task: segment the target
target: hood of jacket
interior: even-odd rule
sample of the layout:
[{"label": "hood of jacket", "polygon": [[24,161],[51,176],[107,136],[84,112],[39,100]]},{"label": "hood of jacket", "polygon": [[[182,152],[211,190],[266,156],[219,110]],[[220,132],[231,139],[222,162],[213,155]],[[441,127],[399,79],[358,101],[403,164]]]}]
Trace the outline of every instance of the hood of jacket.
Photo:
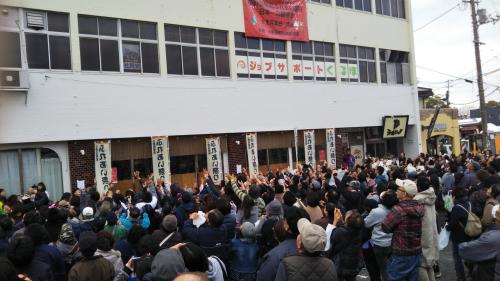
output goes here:
[{"label": "hood of jacket", "polygon": [[402,213],[410,217],[421,218],[424,216],[425,212],[425,207],[421,204],[418,202],[414,200],[405,200],[400,202],[397,206],[400,208]]},{"label": "hood of jacket", "polygon": [[423,191],[416,194],[414,198],[418,203],[430,206],[433,206],[435,203],[437,196],[436,196],[433,188],[431,187],[427,188],[429,189]]},{"label": "hood of jacket", "polygon": [[224,279],[224,269],[221,267],[225,265],[218,262],[217,258],[211,256],[208,258],[209,268],[205,273],[206,273],[209,280],[218,281],[223,281]]},{"label": "hood of jacket", "polygon": [[111,249],[110,251],[103,251],[99,249],[97,249],[94,255],[96,256],[99,255],[109,260],[112,259],[114,260],[115,259],[121,258],[121,252],[116,250]]}]

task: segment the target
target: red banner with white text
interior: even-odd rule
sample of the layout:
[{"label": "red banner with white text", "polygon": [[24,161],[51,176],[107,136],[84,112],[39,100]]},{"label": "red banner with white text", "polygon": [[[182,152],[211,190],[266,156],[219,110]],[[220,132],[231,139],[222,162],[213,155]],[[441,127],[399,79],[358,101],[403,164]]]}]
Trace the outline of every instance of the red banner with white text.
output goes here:
[{"label": "red banner with white text", "polygon": [[245,27],[245,35],[249,37],[256,37],[285,40],[304,41],[309,41],[308,34],[306,0],[243,0]]}]

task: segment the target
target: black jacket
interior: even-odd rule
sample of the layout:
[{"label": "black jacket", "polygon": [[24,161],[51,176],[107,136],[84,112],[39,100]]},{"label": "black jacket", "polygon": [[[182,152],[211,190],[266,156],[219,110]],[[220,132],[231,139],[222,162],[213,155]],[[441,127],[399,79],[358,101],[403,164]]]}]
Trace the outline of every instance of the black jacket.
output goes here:
[{"label": "black jacket", "polygon": [[[468,214],[463,208],[469,209],[470,205],[469,201],[467,197],[463,197],[455,200],[455,205],[452,210],[449,216],[448,224],[446,227],[447,230],[451,232],[450,237],[451,241],[456,244],[464,242],[471,240],[465,233],[465,227],[467,222]],[[456,205],[461,205],[462,207]]]},{"label": "black jacket", "polygon": [[332,246],[329,253],[329,257],[334,261],[339,276],[350,276],[357,275],[363,266],[363,258],[361,246],[362,242],[362,231],[349,228],[349,227],[343,225],[334,229],[330,237],[330,243]]}]

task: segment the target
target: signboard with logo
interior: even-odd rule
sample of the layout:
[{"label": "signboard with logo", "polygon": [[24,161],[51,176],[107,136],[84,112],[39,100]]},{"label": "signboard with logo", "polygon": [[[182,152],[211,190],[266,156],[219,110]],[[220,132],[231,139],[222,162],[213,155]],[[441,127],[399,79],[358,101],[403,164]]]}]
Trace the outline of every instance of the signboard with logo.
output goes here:
[{"label": "signboard with logo", "polygon": [[97,191],[102,194],[108,191],[112,178],[111,153],[111,146],[110,141],[95,141],[95,165],[96,185]]},{"label": "signboard with logo", "polygon": [[250,176],[257,175],[258,175],[258,166],[259,168],[258,160],[257,139],[257,134],[255,133],[250,133],[246,134],[246,144],[247,148],[248,164]]},{"label": "signboard with logo", "polygon": [[383,117],[383,134],[382,139],[401,138],[406,137],[407,128],[409,119],[409,115],[402,115],[400,116],[387,116]]},{"label": "signboard with logo", "polygon": [[263,58],[255,56],[250,56],[236,55],[236,68],[238,74],[242,74],[275,75],[288,76],[287,63],[286,59],[280,58]]},{"label": "signboard with logo", "polygon": [[153,170],[155,180],[156,179],[162,179],[166,184],[170,184],[171,179],[170,178],[170,173],[169,144],[167,136],[158,136],[151,138],[152,148]]},{"label": "signboard with logo", "polygon": [[219,137],[214,138],[206,138],[207,152],[207,169],[215,184],[219,184],[223,177],[222,155],[221,154],[220,141]]},{"label": "signboard with logo", "polygon": [[355,157],[355,164],[358,165],[363,165],[364,159],[364,152],[363,145],[352,145],[350,148],[353,156]]},{"label": "signboard with logo", "polygon": [[314,130],[310,130],[308,131],[304,131],[304,141],[305,159],[305,163],[310,165],[315,168],[316,167],[315,152],[315,139]]},{"label": "signboard with logo", "polygon": [[331,128],[333,129],[326,129],[326,137],[327,153],[327,157],[328,167],[335,169],[336,167],[336,154],[335,133],[335,129]]},{"label": "signboard with logo", "polygon": [[285,1],[279,0],[242,0],[243,4],[245,28],[245,35],[249,37],[258,37],[284,40],[305,41],[309,41],[308,32],[306,0],[289,0]]}]

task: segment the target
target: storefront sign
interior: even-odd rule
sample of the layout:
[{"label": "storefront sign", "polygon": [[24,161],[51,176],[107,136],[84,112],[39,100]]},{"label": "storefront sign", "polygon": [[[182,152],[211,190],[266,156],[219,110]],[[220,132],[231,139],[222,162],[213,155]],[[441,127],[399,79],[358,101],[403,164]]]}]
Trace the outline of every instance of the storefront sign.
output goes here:
[{"label": "storefront sign", "polygon": [[247,153],[250,176],[257,175],[258,175],[258,166],[259,168],[258,160],[257,139],[257,134],[255,133],[247,133],[246,136]]},{"label": "storefront sign", "polygon": [[102,194],[108,191],[111,180],[112,175],[111,158],[111,146],[110,141],[95,141],[95,165],[96,185],[97,191]]},{"label": "storefront sign", "polygon": [[221,157],[220,141],[219,137],[214,138],[206,138],[207,152],[207,167],[209,174],[212,178],[212,179],[216,184],[220,184],[220,182],[223,178],[222,155]]},{"label": "storefront sign", "polygon": [[445,123],[436,123],[434,129],[437,132],[443,132],[447,130],[447,124]]},{"label": "storefront sign", "polygon": [[308,131],[304,131],[304,141],[305,159],[305,163],[310,165],[315,168],[316,168],[315,152],[315,139],[314,130],[310,130]]},{"label": "storefront sign", "polygon": [[331,62],[312,61],[304,60],[292,60],[293,70],[293,76],[315,77],[319,77],[324,78],[324,77],[331,78],[335,78],[336,74],[335,69],[335,63]]},{"label": "storefront sign", "polygon": [[286,59],[278,58],[263,58],[255,56],[247,56],[237,55],[236,58],[236,63],[237,73],[240,74],[277,75],[288,76],[287,63]]},{"label": "storefront sign", "polygon": [[358,65],[356,64],[350,64],[342,63],[339,65],[340,69],[340,78],[358,79],[359,75]]},{"label": "storefront sign", "polygon": [[336,152],[335,133],[335,129],[331,128],[333,129],[326,129],[326,134],[327,154],[327,164],[329,168],[335,169],[336,167]]},{"label": "storefront sign", "polygon": [[407,129],[409,116],[407,115],[403,115],[405,116],[387,116],[383,117],[383,139],[400,138],[405,137]]},{"label": "storefront sign", "polygon": [[153,167],[153,171],[155,180],[161,179],[167,184],[171,183],[170,171],[169,146],[168,136],[157,136],[155,137],[151,137],[152,149]]},{"label": "storefront sign", "polygon": [[249,37],[256,37],[276,39],[300,41],[308,41],[308,30],[307,17],[306,0],[289,0],[285,1],[279,0],[243,0],[244,17],[245,25],[245,35]]},{"label": "storefront sign", "polygon": [[363,145],[352,145],[350,149],[351,149],[352,154],[355,158],[355,164],[358,165],[363,165],[364,159],[364,152]]}]

